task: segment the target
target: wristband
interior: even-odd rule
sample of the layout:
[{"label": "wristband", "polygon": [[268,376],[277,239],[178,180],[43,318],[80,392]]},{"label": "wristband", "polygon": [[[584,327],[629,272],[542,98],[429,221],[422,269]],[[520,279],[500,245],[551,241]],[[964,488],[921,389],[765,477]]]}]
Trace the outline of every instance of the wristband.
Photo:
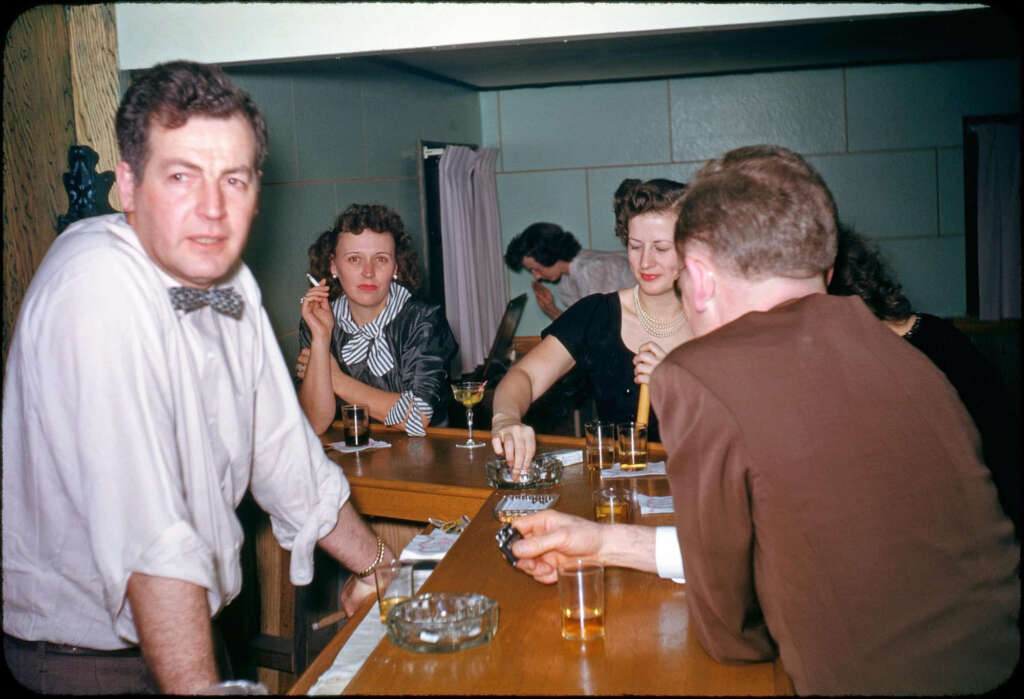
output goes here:
[{"label": "wristband", "polygon": [[373,573],[383,560],[384,550],[384,540],[379,536],[377,536],[377,554],[375,559],[370,566],[360,571],[353,571],[353,575],[359,578],[363,578]]}]

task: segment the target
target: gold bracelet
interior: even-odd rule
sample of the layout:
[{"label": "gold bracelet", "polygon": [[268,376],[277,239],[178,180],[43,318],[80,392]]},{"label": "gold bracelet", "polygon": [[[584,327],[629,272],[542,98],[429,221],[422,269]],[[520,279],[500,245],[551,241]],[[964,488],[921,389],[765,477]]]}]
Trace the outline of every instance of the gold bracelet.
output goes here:
[{"label": "gold bracelet", "polygon": [[370,566],[361,571],[354,571],[353,574],[355,577],[362,578],[367,576],[374,572],[383,560],[384,550],[384,540],[379,536],[377,536],[377,554],[375,559]]}]

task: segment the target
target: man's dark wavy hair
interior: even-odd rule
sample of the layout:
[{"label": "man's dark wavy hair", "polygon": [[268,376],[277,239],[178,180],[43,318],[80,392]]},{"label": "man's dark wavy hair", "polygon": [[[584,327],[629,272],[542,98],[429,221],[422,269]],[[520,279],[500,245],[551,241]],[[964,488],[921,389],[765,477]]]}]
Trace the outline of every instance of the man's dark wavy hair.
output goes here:
[{"label": "man's dark wavy hair", "polygon": [[257,171],[261,171],[267,152],[268,137],[266,123],[262,114],[249,95],[235,85],[220,67],[185,61],[175,61],[156,65],[139,75],[125,93],[116,115],[116,130],[121,159],[128,163],[136,180],[141,181],[149,154],[148,141],[150,127],[154,122],[167,129],[179,128],[195,115],[222,118],[228,118],[236,114],[243,116],[253,128],[255,142],[254,165]]},{"label": "man's dark wavy hair", "polygon": [[339,236],[343,233],[358,235],[368,229],[378,233],[389,234],[394,238],[397,281],[414,292],[420,287],[421,275],[418,265],[418,257],[399,214],[387,206],[379,204],[351,204],[337,218],[333,227],[321,234],[308,250],[310,262],[309,271],[317,280],[327,278],[330,301],[336,299],[343,293],[340,281],[331,274],[330,265],[336,249]]},{"label": "man's dark wavy hair", "polygon": [[522,259],[528,256],[544,267],[549,267],[560,261],[571,261],[581,249],[581,245],[571,232],[565,231],[555,223],[539,222],[530,225],[510,241],[505,254],[505,262],[513,271],[520,272],[523,268]]}]

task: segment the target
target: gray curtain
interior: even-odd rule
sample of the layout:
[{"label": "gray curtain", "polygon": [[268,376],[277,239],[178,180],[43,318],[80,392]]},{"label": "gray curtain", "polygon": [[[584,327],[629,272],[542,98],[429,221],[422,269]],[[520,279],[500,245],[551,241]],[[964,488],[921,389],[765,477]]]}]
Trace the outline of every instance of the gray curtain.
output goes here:
[{"label": "gray curtain", "polygon": [[475,151],[463,146],[448,146],[439,161],[439,181],[444,273],[445,301],[448,321],[460,345],[459,360],[462,372],[469,372],[484,361],[492,343],[505,305],[502,263],[501,236],[495,178],[496,149],[483,148]]},{"label": "gray curtain", "polygon": [[1020,209],[1021,175],[1019,127],[1013,124],[988,123],[974,125],[978,140],[978,218],[977,222],[978,242],[979,316],[982,320],[997,320],[1021,317],[1021,213]]}]

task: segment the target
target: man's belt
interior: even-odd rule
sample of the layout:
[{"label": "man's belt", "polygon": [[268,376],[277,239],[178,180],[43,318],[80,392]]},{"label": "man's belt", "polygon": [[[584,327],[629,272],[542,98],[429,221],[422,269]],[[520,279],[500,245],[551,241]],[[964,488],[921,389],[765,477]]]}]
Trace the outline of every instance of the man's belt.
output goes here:
[{"label": "man's belt", "polygon": [[4,639],[20,649],[52,654],[98,657],[141,657],[141,651],[139,647],[135,646],[119,649],[106,650],[52,643],[45,641],[26,641],[5,633]]}]

